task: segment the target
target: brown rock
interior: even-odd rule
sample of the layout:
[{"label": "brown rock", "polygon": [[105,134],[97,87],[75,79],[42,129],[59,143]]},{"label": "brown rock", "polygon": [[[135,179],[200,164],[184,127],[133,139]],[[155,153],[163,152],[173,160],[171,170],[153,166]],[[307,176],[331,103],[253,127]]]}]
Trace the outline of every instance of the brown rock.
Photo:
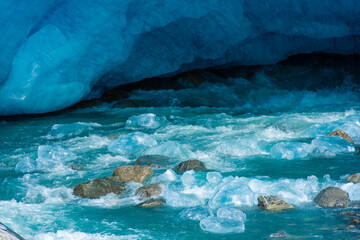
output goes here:
[{"label": "brown rock", "polygon": [[137,205],[137,206],[142,207],[153,207],[160,206],[165,204],[165,201],[163,199],[159,198],[160,199],[150,199],[143,202]]},{"label": "brown rock", "polygon": [[357,227],[354,225],[349,225],[348,224],[347,229],[351,229]]},{"label": "brown rock", "polygon": [[327,187],[329,188],[324,189],[315,197],[314,202],[319,206],[327,208],[339,208],[348,207],[350,203],[349,195],[346,192],[339,188],[333,187]]},{"label": "brown rock", "polygon": [[340,211],[340,215],[357,216],[360,216],[360,212],[358,211],[342,211],[341,213]]},{"label": "brown rock", "polygon": [[81,184],[79,184],[75,187],[73,192],[77,196],[85,198],[97,198],[103,196],[104,196],[110,193],[114,193],[120,195],[126,188],[127,187],[123,184],[118,182],[116,178],[114,180],[111,176],[110,178],[103,178],[95,179],[89,182]]},{"label": "brown rock", "polygon": [[339,130],[334,131],[326,135],[329,136],[338,136],[346,140],[352,144],[353,144],[353,140],[349,137],[349,135],[342,130],[339,129]]},{"label": "brown rock", "polygon": [[198,160],[188,160],[186,161],[181,163],[176,166],[175,169],[176,171],[180,171],[183,172],[191,170],[198,171],[205,171],[206,169],[205,164]]},{"label": "brown rock", "polygon": [[355,173],[357,174],[354,174],[348,177],[347,180],[348,182],[359,183],[360,181],[360,173]]},{"label": "brown rock", "polygon": [[148,166],[126,165],[125,166],[119,167],[113,172],[113,176],[118,176],[121,182],[128,182],[132,181],[142,183],[147,177],[153,173],[153,172]]},{"label": "brown rock", "polygon": [[350,221],[351,223],[356,224],[360,224],[360,219],[356,217],[352,217]]},{"label": "brown rock", "polygon": [[144,198],[149,198],[153,196],[158,195],[162,193],[162,189],[159,184],[149,184],[151,185],[144,186],[137,189],[135,193],[137,197],[138,196]]},{"label": "brown rock", "polygon": [[267,210],[278,210],[289,209],[293,209],[294,207],[282,199],[276,196],[260,196],[258,199],[258,206],[262,207]]}]

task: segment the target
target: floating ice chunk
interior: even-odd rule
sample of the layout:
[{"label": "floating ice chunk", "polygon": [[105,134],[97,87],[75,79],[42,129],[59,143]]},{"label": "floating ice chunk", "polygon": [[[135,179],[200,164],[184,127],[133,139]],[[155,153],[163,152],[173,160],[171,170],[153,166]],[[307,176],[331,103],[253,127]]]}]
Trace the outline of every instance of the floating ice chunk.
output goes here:
[{"label": "floating ice chunk", "polygon": [[150,149],[145,153],[149,155],[154,154],[155,154],[167,156],[171,157],[180,158],[182,159],[194,157],[194,154],[184,145],[180,144],[176,142],[166,142],[158,145]]},{"label": "floating ice chunk", "polygon": [[161,126],[161,120],[159,117],[152,113],[147,113],[149,114],[143,114],[135,116],[130,117],[126,122],[126,127],[129,128],[144,128],[155,129]]},{"label": "floating ice chunk", "polygon": [[47,171],[51,171],[69,161],[76,159],[78,157],[74,153],[59,146],[42,145],[38,147],[38,156],[36,160],[33,160],[28,157],[21,159],[17,164],[14,171],[21,172],[32,172],[36,170]]},{"label": "floating ice chunk", "polygon": [[145,150],[148,147],[152,147],[156,145],[157,145],[157,141],[151,136],[147,134],[140,132],[134,132],[136,133],[132,133],[121,136],[117,139],[111,142],[108,146],[108,150],[111,152],[120,154],[125,155],[130,154],[134,152],[141,151]]},{"label": "floating ice chunk", "polygon": [[37,165],[37,169],[46,170],[50,170],[55,167],[62,164],[63,163],[76,159],[76,155],[70,151],[58,146],[43,145],[38,147],[38,158],[36,159]]},{"label": "floating ice chunk", "polygon": [[75,122],[77,123],[65,124],[57,124],[53,125],[50,131],[46,137],[50,139],[55,139],[67,137],[76,136],[80,134],[84,131],[87,130],[92,130],[94,126],[95,127],[100,127],[101,125],[97,123],[95,123]]},{"label": "floating ice chunk", "polygon": [[237,209],[228,207],[222,207],[217,210],[217,217],[220,218],[224,218],[233,220],[238,221],[243,221],[243,223],[246,219],[246,214],[241,211]]},{"label": "floating ice chunk", "polygon": [[209,172],[208,174],[207,172],[206,178],[209,183],[215,183],[213,184],[219,183],[221,182],[223,178],[222,179],[222,175],[218,172]]},{"label": "floating ice chunk", "polygon": [[225,205],[226,206],[238,207],[241,206],[252,206],[256,199],[256,197],[253,192],[250,188],[248,184],[248,180],[245,178],[235,178],[234,180],[224,185],[214,196],[209,203],[209,207],[213,209],[218,208]]},{"label": "floating ice chunk", "polygon": [[177,175],[176,174],[173,170],[169,169],[167,170],[162,174],[156,177],[154,177],[152,178],[152,182],[168,182],[175,181],[177,179]]},{"label": "floating ice chunk", "polygon": [[202,230],[214,233],[240,233],[244,231],[245,230],[245,226],[244,221],[246,220],[246,216],[244,213],[237,209],[233,208],[223,207],[224,208],[219,208],[217,212],[217,217],[209,217],[201,220],[200,222],[200,226]]},{"label": "floating ice chunk", "polygon": [[322,136],[312,140],[311,144],[296,142],[283,142],[276,144],[272,147],[270,151],[270,155],[274,158],[289,159],[289,160],[293,159],[297,159],[304,158],[312,156],[334,156],[339,153],[346,152],[352,152],[356,149],[346,140],[336,136]]},{"label": "floating ice chunk", "polygon": [[276,144],[271,148],[270,153],[270,154],[272,158],[283,159],[288,159],[288,160],[308,157],[311,151],[309,144],[296,142],[282,142],[277,144]]},{"label": "floating ice chunk", "polygon": [[236,156],[249,156],[263,154],[266,152],[262,151],[258,141],[254,139],[242,138],[240,138],[235,140],[232,139],[228,140],[224,140],[216,147],[216,151],[227,155]]},{"label": "floating ice chunk", "polygon": [[179,215],[182,219],[187,219],[192,220],[199,221],[207,217],[213,216],[209,208],[205,206],[196,206],[198,207],[194,207],[187,209],[183,210]]},{"label": "floating ice chunk", "polygon": [[340,137],[336,136],[329,136],[327,137],[323,136],[315,139],[311,142],[312,154],[315,155],[334,156],[339,153],[344,152],[353,152],[356,150],[355,149],[352,144],[351,144],[346,140]]},{"label": "floating ice chunk", "polygon": [[36,161],[28,157],[26,157],[22,159],[16,164],[15,169],[16,172],[27,173],[32,172],[36,170]]},{"label": "floating ice chunk", "polygon": [[194,172],[193,170],[189,170],[191,171],[187,171],[180,177],[182,178],[180,178],[182,182],[185,187],[190,187],[194,182],[195,181]]},{"label": "floating ice chunk", "polygon": [[164,192],[163,197],[165,198],[166,202],[167,205],[175,207],[191,207],[201,205],[201,203],[199,199],[193,194],[186,194],[178,192],[172,191],[168,189]]},{"label": "floating ice chunk", "polygon": [[342,186],[341,187],[342,190],[346,191],[349,195],[350,200],[354,201],[355,199],[356,201],[360,200],[360,183],[355,183],[357,184],[351,183],[347,183]]}]

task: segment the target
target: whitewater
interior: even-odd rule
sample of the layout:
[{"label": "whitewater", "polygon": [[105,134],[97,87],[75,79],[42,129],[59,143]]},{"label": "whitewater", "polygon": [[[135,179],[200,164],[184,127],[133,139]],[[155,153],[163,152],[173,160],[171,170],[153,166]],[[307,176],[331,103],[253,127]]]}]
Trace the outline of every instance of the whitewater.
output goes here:
[{"label": "whitewater", "polygon": [[[0,201],[0,221],[27,239],[233,239],[267,239],[272,232],[286,231],[292,239],[358,239],[359,233],[355,230],[347,230],[348,221],[340,213],[342,209],[328,209],[317,207],[313,202],[314,197],[323,189],[330,186],[345,190],[352,201],[360,201],[360,183],[348,183],[345,178],[358,171],[360,164],[357,147],[360,143],[360,103],[359,86],[348,77],[335,86],[323,85],[311,90],[305,87],[294,87],[290,82],[281,82],[260,70],[250,79],[229,77],[223,82],[204,81],[197,87],[174,90],[133,90],[129,98],[116,102],[99,104],[95,107],[20,118],[4,118],[0,123],[0,136],[2,144],[0,155],[0,187],[2,191]],[[111,194],[95,199],[88,199],[75,196],[73,190],[76,185],[97,178],[111,176],[114,169],[120,166],[133,164],[138,157],[152,154],[170,156],[170,164],[154,171],[153,175],[143,183],[129,182],[125,191],[120,195]],[[158,182],[163,190],[161,196],[167,203],[163,206],[152,208],[141,208],[137,206],[143,199],[134,194],[138,187]],[[261,195],[276,195],[293,205],[296,209],[285,211],[267,211],[257,207],[257,198]],[[202,172],[188,171],[184,173],[173,170],[177,164],[188,159],[200,159],[209,170]],[[341,138],[325,135],[340,128],[352,138],[354,145]],[[138,107],[121,107],[130,101]]]}]

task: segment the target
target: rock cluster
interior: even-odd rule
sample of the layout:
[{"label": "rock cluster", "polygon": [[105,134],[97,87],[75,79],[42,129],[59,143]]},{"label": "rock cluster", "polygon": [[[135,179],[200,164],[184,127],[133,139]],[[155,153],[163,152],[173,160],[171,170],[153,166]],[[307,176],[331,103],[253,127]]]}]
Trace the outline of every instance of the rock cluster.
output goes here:
[{"label": "rock cluster", "polygon": [[[144,183],[153,173],[152,168],[162,168],[168,166],[170,158],[162,155],[144,155],[136,160],[133,165],[125,165],[115,169],[112,176],[102,178],[98,178],[85,183],[78,184],[73,191],[74,195],[85,198],[98,198],[106,195],[110,193],[121,195],[126,188],[126,183],[131,182]],[[149,184],[136,189],[135,195],[141,198],[152,198],[161,195],[163,191],[162,187],[158,184]],[[205,164],[198,160],[189,160],[179,164],[175,169],[175,170],[184,172],[189,170],[202,171],[206,170]],[[161,198],[154,199],[149,199],[137,205],[140,207],[153,207],[165,204],[165,200]]]}]

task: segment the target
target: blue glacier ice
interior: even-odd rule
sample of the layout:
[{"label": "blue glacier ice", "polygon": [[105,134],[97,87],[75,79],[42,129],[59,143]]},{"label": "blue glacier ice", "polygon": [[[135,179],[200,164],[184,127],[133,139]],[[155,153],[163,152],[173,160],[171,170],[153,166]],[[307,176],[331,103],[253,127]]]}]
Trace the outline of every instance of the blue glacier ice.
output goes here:
[{"label": "blue glacier ice", "polygon": [[217,0],[122,0],[94,1],[44,0],[7,0],[0,3],[1,36],[0,41],[1,50],[0,57],[0,115],[28,113],[43,113],[64,108],[81,100],[98,96],[103,91],[112,87],[150,77],[176,73],[194,69],[222,65],[243,65],[275,63],[291,55],[299,53],[323,52],[349,54],[360,53],[359,37],[360,33],[360,10],[357,0],[328,1],[292,0],[269,1],[257,0],[252,1],[236,0],[223,1]]},{"label": "blue glacier ice", "polygon": [[108,145],[108,149],[110,152],[117,153],[122,155],[126,155],[145,150],[146,148],[155,146],[157,143],[156,139],[150,135],[140,132],[133,132],[135,133],[131,133],[121,136],[117,139],[113,141]]},{"label": "blue glacier ice", "polygon": [[217,215],[216,217],[212,216],[209,217],[201,220],[200,222],[200,226],[204,231],[208,231],[214,233],[240,233],[244,231],[245,227],[244,223],[246,220],[246,214],[237,209],[226,207],[222,207],[217,210]]}]

